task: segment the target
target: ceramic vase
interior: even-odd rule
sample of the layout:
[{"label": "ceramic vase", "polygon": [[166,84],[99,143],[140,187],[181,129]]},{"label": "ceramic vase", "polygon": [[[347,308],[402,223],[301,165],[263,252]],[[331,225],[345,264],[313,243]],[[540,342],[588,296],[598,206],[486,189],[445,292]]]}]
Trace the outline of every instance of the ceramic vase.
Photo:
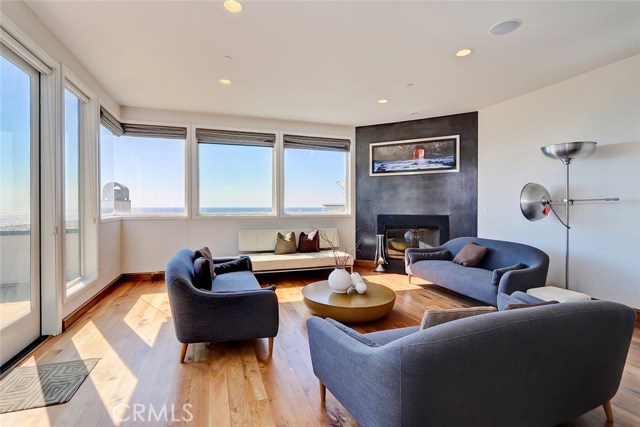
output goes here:
[{"label": "ceramic vase", "polygon": [[346,293],[348,289],[352,286],[351,275],[343,268],[335,268],[330,274],[328,278],[328,283],[330,287],[334,293]]}]

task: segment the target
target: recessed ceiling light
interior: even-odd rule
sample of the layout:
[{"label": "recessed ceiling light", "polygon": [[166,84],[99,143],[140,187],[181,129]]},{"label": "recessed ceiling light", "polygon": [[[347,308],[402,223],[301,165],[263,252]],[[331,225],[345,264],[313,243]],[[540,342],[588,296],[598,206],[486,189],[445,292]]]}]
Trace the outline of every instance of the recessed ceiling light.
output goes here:
[{"label": "recessed ceiling light", "polygon": [[223,5],[226,10],[233,13],[238,13],[242,11],[243,7],[241,3],[239,1],[235,0],[226,0]]},{"label": "recessed ceiling light", "polygon": [[232,83],[231,80],[227,79],[220,79],[218,82],[223,85],[230,85]]},{"label": "recessed ceiling light", "polygon": [[490,34],[497,35],[502,35],[507,34],[514,31],[519,28],[522,24],[522,20],[518,19],[511,19],[509,20],[503,21],[495,24],[488,30]]},{"label": "recessed ceiling light", "polygon": [[380,104],[385,104],[389,102],[387,99],[379,99],[377,102]]},{"label": "recessed ceiling light", "polygon": [[472,49],[464,48],[466,49],[462,49],[457,52],[456,51],[456,56],[459,57],[465,57],[470,55],[473,51]]}]

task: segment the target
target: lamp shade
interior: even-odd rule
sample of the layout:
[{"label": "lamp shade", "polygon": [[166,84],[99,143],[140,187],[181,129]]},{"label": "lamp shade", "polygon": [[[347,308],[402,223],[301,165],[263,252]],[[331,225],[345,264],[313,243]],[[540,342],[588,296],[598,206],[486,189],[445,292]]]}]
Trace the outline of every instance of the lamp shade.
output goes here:
[{"label": "lamp shade", "polygon": [[549,193],[544,186],[536,183],[528,183],[522,189],[520,197],[520,206],[522,214],[530,221],[537,221],[546,217],[549,211],[545,209],[551,198]]},{"label": "lamp shade", "polygon": [[593,141],[579,141],[575,142],[562,143],[541,147],[542,154],[550,158],[559,159],[566,163],[573,159],[586,157],[595,152],[597,143]]}]

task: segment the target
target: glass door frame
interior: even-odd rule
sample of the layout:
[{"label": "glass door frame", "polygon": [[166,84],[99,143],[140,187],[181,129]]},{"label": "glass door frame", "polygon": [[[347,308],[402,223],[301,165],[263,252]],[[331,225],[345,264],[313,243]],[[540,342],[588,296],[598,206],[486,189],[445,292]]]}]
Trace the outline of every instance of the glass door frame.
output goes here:
[{"label": "glass door frame", "polygon": [[1,351],[0,362],[3,365],[14,357],[31,344],[42,336],[41,317],[41,306],[40,225],[40,131],[41,99],[41,75],[38,70],[2,43],[0,49],[2,56],[26,74],[31,77],[31,131],[30,152],[31,156],[30,167],[30,284],[30,311],[0,328]]}]

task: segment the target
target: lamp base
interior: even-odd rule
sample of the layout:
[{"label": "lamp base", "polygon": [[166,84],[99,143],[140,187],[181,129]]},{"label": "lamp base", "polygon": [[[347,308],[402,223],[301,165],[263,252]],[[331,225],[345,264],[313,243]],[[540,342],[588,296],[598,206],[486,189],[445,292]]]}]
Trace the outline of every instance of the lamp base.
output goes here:
[{"label": "lamp base", "polygon": [[375,270],[373,271],[378,272],[384,272],[386,271],[382,264],[378,264]]}]

